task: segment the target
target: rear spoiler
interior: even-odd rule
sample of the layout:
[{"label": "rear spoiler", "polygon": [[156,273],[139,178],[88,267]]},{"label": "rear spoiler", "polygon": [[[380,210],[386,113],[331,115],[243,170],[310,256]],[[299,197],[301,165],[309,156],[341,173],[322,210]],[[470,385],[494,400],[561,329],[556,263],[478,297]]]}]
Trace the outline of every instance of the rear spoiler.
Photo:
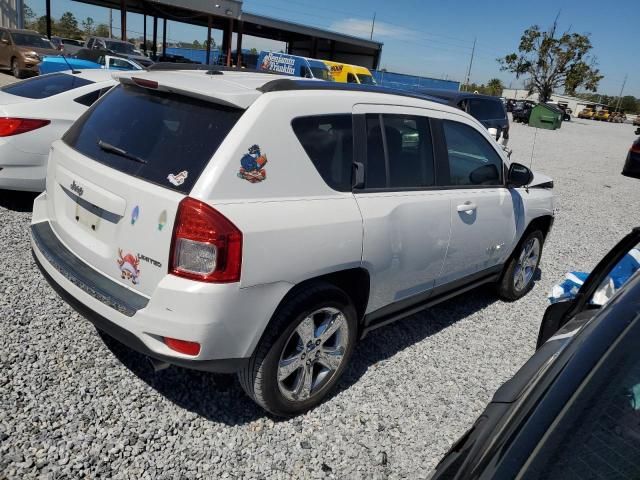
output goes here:
[{"label": "rear spoiler", "polygon": [[181,88],[174,85],[164,85],[154,80],[137,77],[133,75],[119,76],[116,79],[120,81],[122,84],[131,85],[147,89],[177,94],[190,97],[228,107],[238,109],[245,109],[245,106],[220,98]]}]

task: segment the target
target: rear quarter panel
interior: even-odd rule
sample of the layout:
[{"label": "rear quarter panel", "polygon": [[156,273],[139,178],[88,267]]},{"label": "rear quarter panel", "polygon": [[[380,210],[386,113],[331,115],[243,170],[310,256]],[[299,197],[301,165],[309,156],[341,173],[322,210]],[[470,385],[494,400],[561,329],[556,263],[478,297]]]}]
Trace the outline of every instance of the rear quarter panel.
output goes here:
[{"label": "rear quarter panel", "polygon": [[[297,139],[291,126],[291,120],[300,116],[339,113],[351,114],[352,103],[345,96],[332,94],[330,98],[322,98],[322,92],[297,92],[295,96],[272,93],[261,96],[246,112],[233,129],[197,182],[190,195],[208,202],[226,216],[243,232],[243,261],[241,279],[241,287],[283,281],[293,284],[330,272],[360,266],[362,255],[362,219],[356,202],[351,192],[337,192],[326,185]],[[266,176],[264,180],[253,183],[239,176],[240,161],[252,145],[258,145],[267,162],[264,166]]]}]

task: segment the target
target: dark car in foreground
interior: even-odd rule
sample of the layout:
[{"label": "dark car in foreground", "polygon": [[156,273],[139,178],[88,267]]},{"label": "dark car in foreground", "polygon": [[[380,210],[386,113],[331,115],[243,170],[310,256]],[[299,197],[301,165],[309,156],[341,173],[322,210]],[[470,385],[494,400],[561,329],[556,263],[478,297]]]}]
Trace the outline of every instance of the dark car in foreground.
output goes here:
[{"label": "dark car in foreground", "polygon": [[[540,329],[536,352],[514,376],[497,390],[489,404],[471,428],[450,449],[431,475],[431,480],[478,479],[517,479],[530,480],[555,479],[640,479],[640,270],[633,271],[640,261],[640,228],[635,228],[604,257],[591,273],[573,300],[553,304],[547,308]],[[629,156],[622,174],[640,179],[640,161]]]},{"label": "dark car in foreground", "polygon": [[506,109],[502,100],[498,97],[476,94],[469,92],[435,89],[419,89],[418,93],[441,99],[447,104],[465,111],[478,120],[488,129],[497,129],[497,133],[496,141],[503,137],[505,145],[509,137],[509,122]]}]

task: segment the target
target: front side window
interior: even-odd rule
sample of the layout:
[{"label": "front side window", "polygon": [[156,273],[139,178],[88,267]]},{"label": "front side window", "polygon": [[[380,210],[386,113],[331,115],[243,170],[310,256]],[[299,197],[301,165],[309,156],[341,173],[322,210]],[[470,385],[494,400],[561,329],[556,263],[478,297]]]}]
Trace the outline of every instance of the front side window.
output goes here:
[{"label": "front side window", "polygon": [[134,48],[131,44],[124,42],[112,42],[106,41],[106,48],[110,50],[118,53],[127,54],[134,54]]},{"label": "front side window", "polygon": [[640,357],[637,353],[640,342],[640,329],[637,322],[604,358],[602,362],[565,408],[549,435],[529,462],[520,478],[527,480],[560,479],[609,479],[634,480],[640,478]]},{"label": "front side window", "polygon": [[347,83],[358,83],[358,82],[354,74],[350,73],[348,73],[347,76]]},{"label": "front side window", "polygon": [[9,36],[7,32],[3,30],[1,31],[0,32],[0,41],[4,42],[5,41],[9,42]]},{"label": "front side window", "polygon": [[53,74],[38,76],[16,83],[2,87],[0,90],[9,94],[34,99],[41,99],[46,98],[77,88],[95,83],[84,78],[64,73],[53,73]]},{"label": "front side window", "polygon": [[375,81],[371,75],[363,74],[358,74],[358,78],[361,84],[372,85],[376,85]]},{"label": "front side window", "polygon": [[458,122],[445,120],[443,126],[447,148],[450,179],[448,183],[452,186],[498,186],[503,184],[503,163],[501,157],[482,135],[472,127]]},{"label": "front side window", "polygon": [[386,188],[397,189],[429,187],[435,185],[434,162],[433,149],[428,117],[393,114],[378,115],[370,114],[366,116],[367,132],[367,166],[365,178],[365,188]]},{"label": "front side window", "polygon": [[327,185],[338,191],[351,191],[351,172],[353,161],[353,138],[352,115],[346,114],[332,115],[302,117],[294,119],[292,125],[295,134],[307,154]]}]

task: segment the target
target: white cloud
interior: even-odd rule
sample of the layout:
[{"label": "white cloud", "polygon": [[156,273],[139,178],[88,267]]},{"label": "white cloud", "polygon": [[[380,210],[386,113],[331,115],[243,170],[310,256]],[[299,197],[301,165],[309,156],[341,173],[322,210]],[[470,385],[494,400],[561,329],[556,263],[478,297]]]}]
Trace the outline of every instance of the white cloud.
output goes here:
[{"label": "white cloud", "polygon": [[[333,22],[330,26],[331,30],[341,33],[359,37],[369,38],[371,33],[372,24],[372,20],[359,19],[355,18],[348,18]],[[374,29],[374,39],[381,38],[390,38],[404,40],[408,40],[415,39],[418,33],[413,30],[406,28],[379,21],[376,21]]]}]

